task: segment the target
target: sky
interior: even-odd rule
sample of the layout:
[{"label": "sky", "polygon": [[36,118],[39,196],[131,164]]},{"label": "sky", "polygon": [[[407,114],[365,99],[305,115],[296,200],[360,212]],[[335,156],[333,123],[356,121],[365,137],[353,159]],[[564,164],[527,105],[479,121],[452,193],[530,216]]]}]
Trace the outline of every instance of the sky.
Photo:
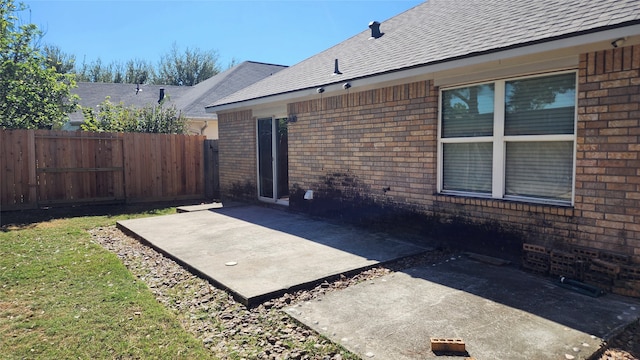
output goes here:
[{"label": "sky", "polygon": [[258,1],[240,0],[231,1],[213,0],[183,1],[135,0],[131,1],[117,0],[106,1],[88,0],[15,0],[16,4],[22,1],[29,9],[19,14],[22,22],[34,23],[45,33],[42,43],[58,46],[65,54],[75,55],[77,64],[90,63],[99,58],[103,64],[139,59],[157,64],[161,56],[169,51],[174,42],[182,52],[185,48],[217,51],[220,66],[225,69],[233,59],[240,61],[253,61],[290,66],[368,29],[369,22],[374,20],[382,22],[419,4],[424,0],[262,0]]}]

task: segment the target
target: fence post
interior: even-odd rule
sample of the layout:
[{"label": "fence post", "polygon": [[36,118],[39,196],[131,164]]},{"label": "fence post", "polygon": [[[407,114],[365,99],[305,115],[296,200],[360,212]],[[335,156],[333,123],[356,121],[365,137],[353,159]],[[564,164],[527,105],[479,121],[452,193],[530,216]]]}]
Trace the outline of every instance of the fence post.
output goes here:
[{"label": "fence post", "polygon": [[32,202],[34,204],[34,208],[39,208],[38,185],[37,181],[36,168],[36,157],[35,134],[35,130],[28,130],[27,141],[28,156],[29,170],[28,178],[29,196],[29,202]]},{"label": "fence post", "polygon": [[219,197],[219,175],[218,152],[218,140],[206,140],[203,142],[204,148],[204,169],[205,175],[204,179],[205,183],[205,195],[208,200]]}]

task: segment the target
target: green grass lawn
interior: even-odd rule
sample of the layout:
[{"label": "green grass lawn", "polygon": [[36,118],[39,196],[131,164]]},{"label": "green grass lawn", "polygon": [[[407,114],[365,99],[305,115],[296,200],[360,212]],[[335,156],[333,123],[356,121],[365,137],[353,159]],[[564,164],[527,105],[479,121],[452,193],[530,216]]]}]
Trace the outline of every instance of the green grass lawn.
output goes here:
[{"label": "green grass lawn", "polygon": [[0,232],[0,359],[108,359],[119,358],[205,359],[213,357],[197,339],[183,329],[174,314],[157,302],[145,284],[135,279],[114,254],[93,243],[86,230],[96,227],[114,225],[116,221],[128,218],[176,212],[174,208],[116,216],[104,215],[58,218],[18,225],[4,225]]}]

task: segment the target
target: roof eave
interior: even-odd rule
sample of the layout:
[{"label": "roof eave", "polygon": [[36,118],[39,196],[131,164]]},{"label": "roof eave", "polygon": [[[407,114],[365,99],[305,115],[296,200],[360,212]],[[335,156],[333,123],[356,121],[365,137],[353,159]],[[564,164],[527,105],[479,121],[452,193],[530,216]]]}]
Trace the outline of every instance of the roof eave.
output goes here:
[{"label": "roof eave", "polygon": [[207,115],[209,116],[203,115],[199,115],[191,116],[184,114],[183,115],[187,120],[192,121],[217,121],[217,116],[213,113],[209,114]]},{"label": "roof eave", "polygon": [[530,55],[542,52],[571,48],[577,48],[589,45],[601,43],[603,47],[610,46],[611,41],[621,37],[628,37],[640,35],[640,20],[576,33],[566,34],[562,36],[523,43],[504,48],[498,48],[480,52],[469,53],[455,58],[449,58],[373,74],[360,77],[348,78],[317,85],[307,88],[300,89],[243,100],[204,107],[207,113],[214,113],[243,108],[248,108],[271,103],[295,100],[315,95],[319,87],[325,88],[326,93],[343,88],[340,86],[346,82],[351,82],[353,86],[357,86],[353,82],[357,82],[358,87],[388,82],[401,79],[422,76],[427,74],[480,64],[499,59],[506,59]]}]

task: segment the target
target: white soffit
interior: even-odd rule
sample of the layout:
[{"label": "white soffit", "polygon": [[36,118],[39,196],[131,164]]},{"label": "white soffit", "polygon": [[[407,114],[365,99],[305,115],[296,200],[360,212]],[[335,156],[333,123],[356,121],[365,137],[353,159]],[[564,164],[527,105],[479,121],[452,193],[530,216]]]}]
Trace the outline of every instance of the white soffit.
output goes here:
[{"label": "white soffit", "polygon": [[579,64],[579,54],[566,57],[536,61],[529,59],[519,59],[523,61],[512,62],[504,61],[497,61],[481,66],[471,67],[465,70],[463,74],[458,70],[445,71],[433,74],[434,85],[442,87],[475,82],[498,79],[513,76],[520,76],[554,70],[552,71],[571,69],[577,68]]},{"label": "white soffit", "polygon": [[287,109],[286,104],[273,106],[271,103],[270,106],[255,107],[252,112],[252,116],[256,118],[280,118],[287,117]]}]

